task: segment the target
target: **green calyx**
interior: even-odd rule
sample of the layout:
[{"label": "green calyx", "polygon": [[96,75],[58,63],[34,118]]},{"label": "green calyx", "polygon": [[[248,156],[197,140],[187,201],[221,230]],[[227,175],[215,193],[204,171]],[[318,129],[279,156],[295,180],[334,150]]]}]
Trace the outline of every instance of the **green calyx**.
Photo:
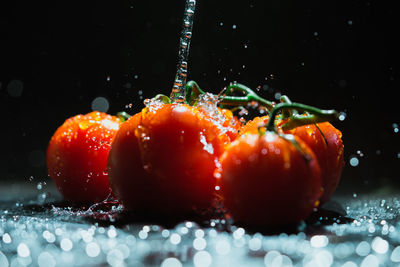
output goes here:
[{"label": "green calyx", "polygon": [[[245,106],[253,102],[257,102],[261,106],[265,107],[270,117],[269,121],[266,126],[266,130],[276,132],[275,125],[278,117],[280,121],[286,121],[280,126],[284,130],[289,130],[300,126],[319,123],[333,120],[337,118],[338,114],[335,110],[324,110],[311,106],[298,103],[293,103],[288,96],[284,95],[280,98],[281,103],[276,104],[261,97],[248,87],[242,84],[232,83],[221,93],[218,96],[218,105],[223,106]],[[197,104],[201,95],[206,94],[195,81],[189,81],[185,87],[185,103],[192,106]],[[234,96],[233,93],[240,93],[244,96]],[[170,101],[168,97],[164,96]]]},{"label": "green calyx", "polygon": [[270,118],[266,126],[267,131],[272,131],[276,132],[276,128],[275,125],[276,121],[276,117],[279,112],[288,111],[292,111],[292,113],[286,122],[283,124],[281,126],[283,130],[289,130],[300,126],[319,123],[329,121],[336,119],[338,115],[337,111],[333,110],[324,110],[316,108],[311,106],[298,103],[279,103],[271,110],[270,114]]},{"label": "green calyx", "polygon": [[131,117],[131,115],[124,111],[120,112],[119,111],[116,115],[116,117],[120,119],[121,122],[125,122],[127,120]]}]

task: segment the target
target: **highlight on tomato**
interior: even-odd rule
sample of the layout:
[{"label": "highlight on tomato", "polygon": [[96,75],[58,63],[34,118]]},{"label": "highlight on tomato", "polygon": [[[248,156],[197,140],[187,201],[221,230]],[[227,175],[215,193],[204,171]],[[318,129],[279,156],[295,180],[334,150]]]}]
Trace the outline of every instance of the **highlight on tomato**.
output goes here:
[{"label": "highlight on tomato", "polygon": [[107,198],[111,191],[106,170],[108,156],[112,140],[117,132],[121,123],[121,119],[98,111],[82,115],[78,115],[68,119],[56,130],[49,143],[47,151],[46,158],[48,173],[54,182],[58,190],[63,196],[67,200],[80,203],[93,203],[101,201]]}]

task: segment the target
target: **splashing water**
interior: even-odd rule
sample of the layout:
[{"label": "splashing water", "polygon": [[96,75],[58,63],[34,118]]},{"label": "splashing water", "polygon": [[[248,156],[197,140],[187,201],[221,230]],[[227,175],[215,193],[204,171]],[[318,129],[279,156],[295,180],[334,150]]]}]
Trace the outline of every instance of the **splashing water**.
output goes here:
[{"label": "splashing water", "polygon": [[170,97],[172,102],[179,103],[183,103],[185,96],[185,88],[187,77],[187,70],[190,41],[191,41],[193,24],[194,15],[196,2],[195,0],[186,0],[186,4],[185,9],[183,21],[183,26],[181,34],[180,41],[178,56],[178,63],[177,70],[172,90]]}]

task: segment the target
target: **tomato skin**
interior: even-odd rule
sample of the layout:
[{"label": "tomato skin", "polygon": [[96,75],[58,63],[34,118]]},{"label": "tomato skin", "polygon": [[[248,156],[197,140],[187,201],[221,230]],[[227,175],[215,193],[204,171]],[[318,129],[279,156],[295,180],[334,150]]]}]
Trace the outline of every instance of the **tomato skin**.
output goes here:
[{"label": "tomato skin", "polygon": [[219,183],[224,204],[234,221],[254,226],[275,226],[296,223],[306,218],[318,204],[318,200],[322,192],[321,185],[320,168],[313,152],[297,137],[293,137],[298,144],[299,150],[289,141],[272,132],[267,132],[263,135],[255,134],[243,134],[228,146],[221,158],[220,178]]},{"label": "tomato skin", "polygon": [[342,170],[344,165],[344,146],[341,138],[343,134],[331,124],[328,121],[323,123],[313,124],[299,127],[286,132],[297,136],[303,140],[312,150],[315,154],[321,167],[321,174],[324,191],[320,200],[321,204],[327,202],[336,189],[341,177]]},{"label": "tomato skin", "polygon": [[230,141],[226,134],[222,134],[220,129],[216,125],[216,120],[197,109],[184,104],[162,104],[146,108],[140,113],[136,114],[122,125],[113,142],[109,158],[109,175],[110,183],[114,193],[128,210],[146,213],[147,212],[162,214],[183,214],[209,208],[214,198],[215,186],[215,178],[213,174],[218,157],[222,154],[225,144]]},{"label": "tomato skin", "polygon": [[233,115],[232,111],[231,111],[227,109],[222,109],[218,108],[218,109],[224,118],[223,126],[227,129],[227,132],[226,132],[230,140],[231,141],[235,140],[238,135],[239,131],[243,126],[242,122],[235,116]]},{"label": "tomato skin", "polygon": [[82,203],[94,203],[104,200],[110,194],[111,190],[108,181],[108,175],[106,171],[107,160],[112,140],[119,128],[120,120],[116,117],[100,112],[92,112],[85,115],[78,115],[68,119],[56,130],[49,143],[46,156],[47,167],[49,175],[55,183],[57,188],[64,198],[70,201]]}]

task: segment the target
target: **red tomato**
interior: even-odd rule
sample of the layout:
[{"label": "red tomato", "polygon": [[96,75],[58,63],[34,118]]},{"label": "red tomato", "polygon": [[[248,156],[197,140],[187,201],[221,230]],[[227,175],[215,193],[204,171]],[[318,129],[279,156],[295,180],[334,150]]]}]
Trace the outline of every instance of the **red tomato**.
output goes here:
[{"label": "red tomato", "polygon": [[[327,202],[336,189],[341,177],[341,175],[344,163],[343,156],[344,158],[344,148],[342,140],[342,133],[328,122],[313,124],[298,127],[291,130],[285,131],[285,133],[289,133],[301,138],[315,154],[319,163],[321,170],[322,184],[324,191],[320,200],[321,204]],[[247,133],[258,133],[258,127],[264,126],[268,121],[268,116],[256,117],[241,128],[240,134]],[[284,123],[283,121],[278,123],[278,130],[281,132],[280,125]]]},{"label": "red tomato", "polygon": [[322,182],[324,190],[323,194],[320,200],[322,204],[328,201],[335,190],[340,180],[341,175],[344,163],[343,157],[344,155],[344,148],[342,140],[342,133],[328,122],[320,123],[298,127],[287,132],[297,136],[303,140],[312,150],[315,154],[321,167]]},{"label": "red tomato", "polygon": [[255,117],[251,120],[250,120],[244,125],[240,128],[239,135],[249,133],[255,134],[259,132],[259,127],[267,126],[266,125],[268,122],[269,118],[268,116],[264,116],[262,117]]},{"label": "red tomato", "polygon": [[98,112],[92,112],[85,115],[80,115],[67,119],[62,126],[59,127],[51,139],[47,151],[47,161],[48,173],[55,183],[61,194],[68,200],[76,202],[82,202],[93,203],[103,200],[110,194],[111,190],[108,182],[108,175],[106,171],[107,160],[112,140],[118,130],[120,125],[120,121],[117,117]]},{"label": "red tomato", "polygon": [[322,192],[321,185],[320,168],[313,152],[297,137],[288,134],[285,139],[273,132],[267,132],[263,134],[243,134],[228,146],[221,158],[221,166],[219,170],[220,178],[221,193],[224,204],[228,212],[236,222],[257,226],[273,226],[296,223],[308,217],[317,205]]},{"label": "red tomato", "polygon": [[219,120],[194,107],[183,104],[163,104],[159,103],[150,106],[132,117],[122,125],[112,144],[109,159],[109,178],[113,192],[128,210],[141,212],[171,214],[182,214],[209,208],[214,198],[215,186],[215,179],[213,175],[218,158],[222,153],[225,145],[230,141]]},{"label": "red tomato", "polygon": [[222,109],[218,108],[218,109],[221,113],[224,119],[223,125],[226,129],[226,132],[230,139],[230,141],[231,141],[235,140],[237,136],[239,131],[242,127],[243,126],[239,119],[235,116],[233,115],[232,111],[231,111],[227,109]]}]

